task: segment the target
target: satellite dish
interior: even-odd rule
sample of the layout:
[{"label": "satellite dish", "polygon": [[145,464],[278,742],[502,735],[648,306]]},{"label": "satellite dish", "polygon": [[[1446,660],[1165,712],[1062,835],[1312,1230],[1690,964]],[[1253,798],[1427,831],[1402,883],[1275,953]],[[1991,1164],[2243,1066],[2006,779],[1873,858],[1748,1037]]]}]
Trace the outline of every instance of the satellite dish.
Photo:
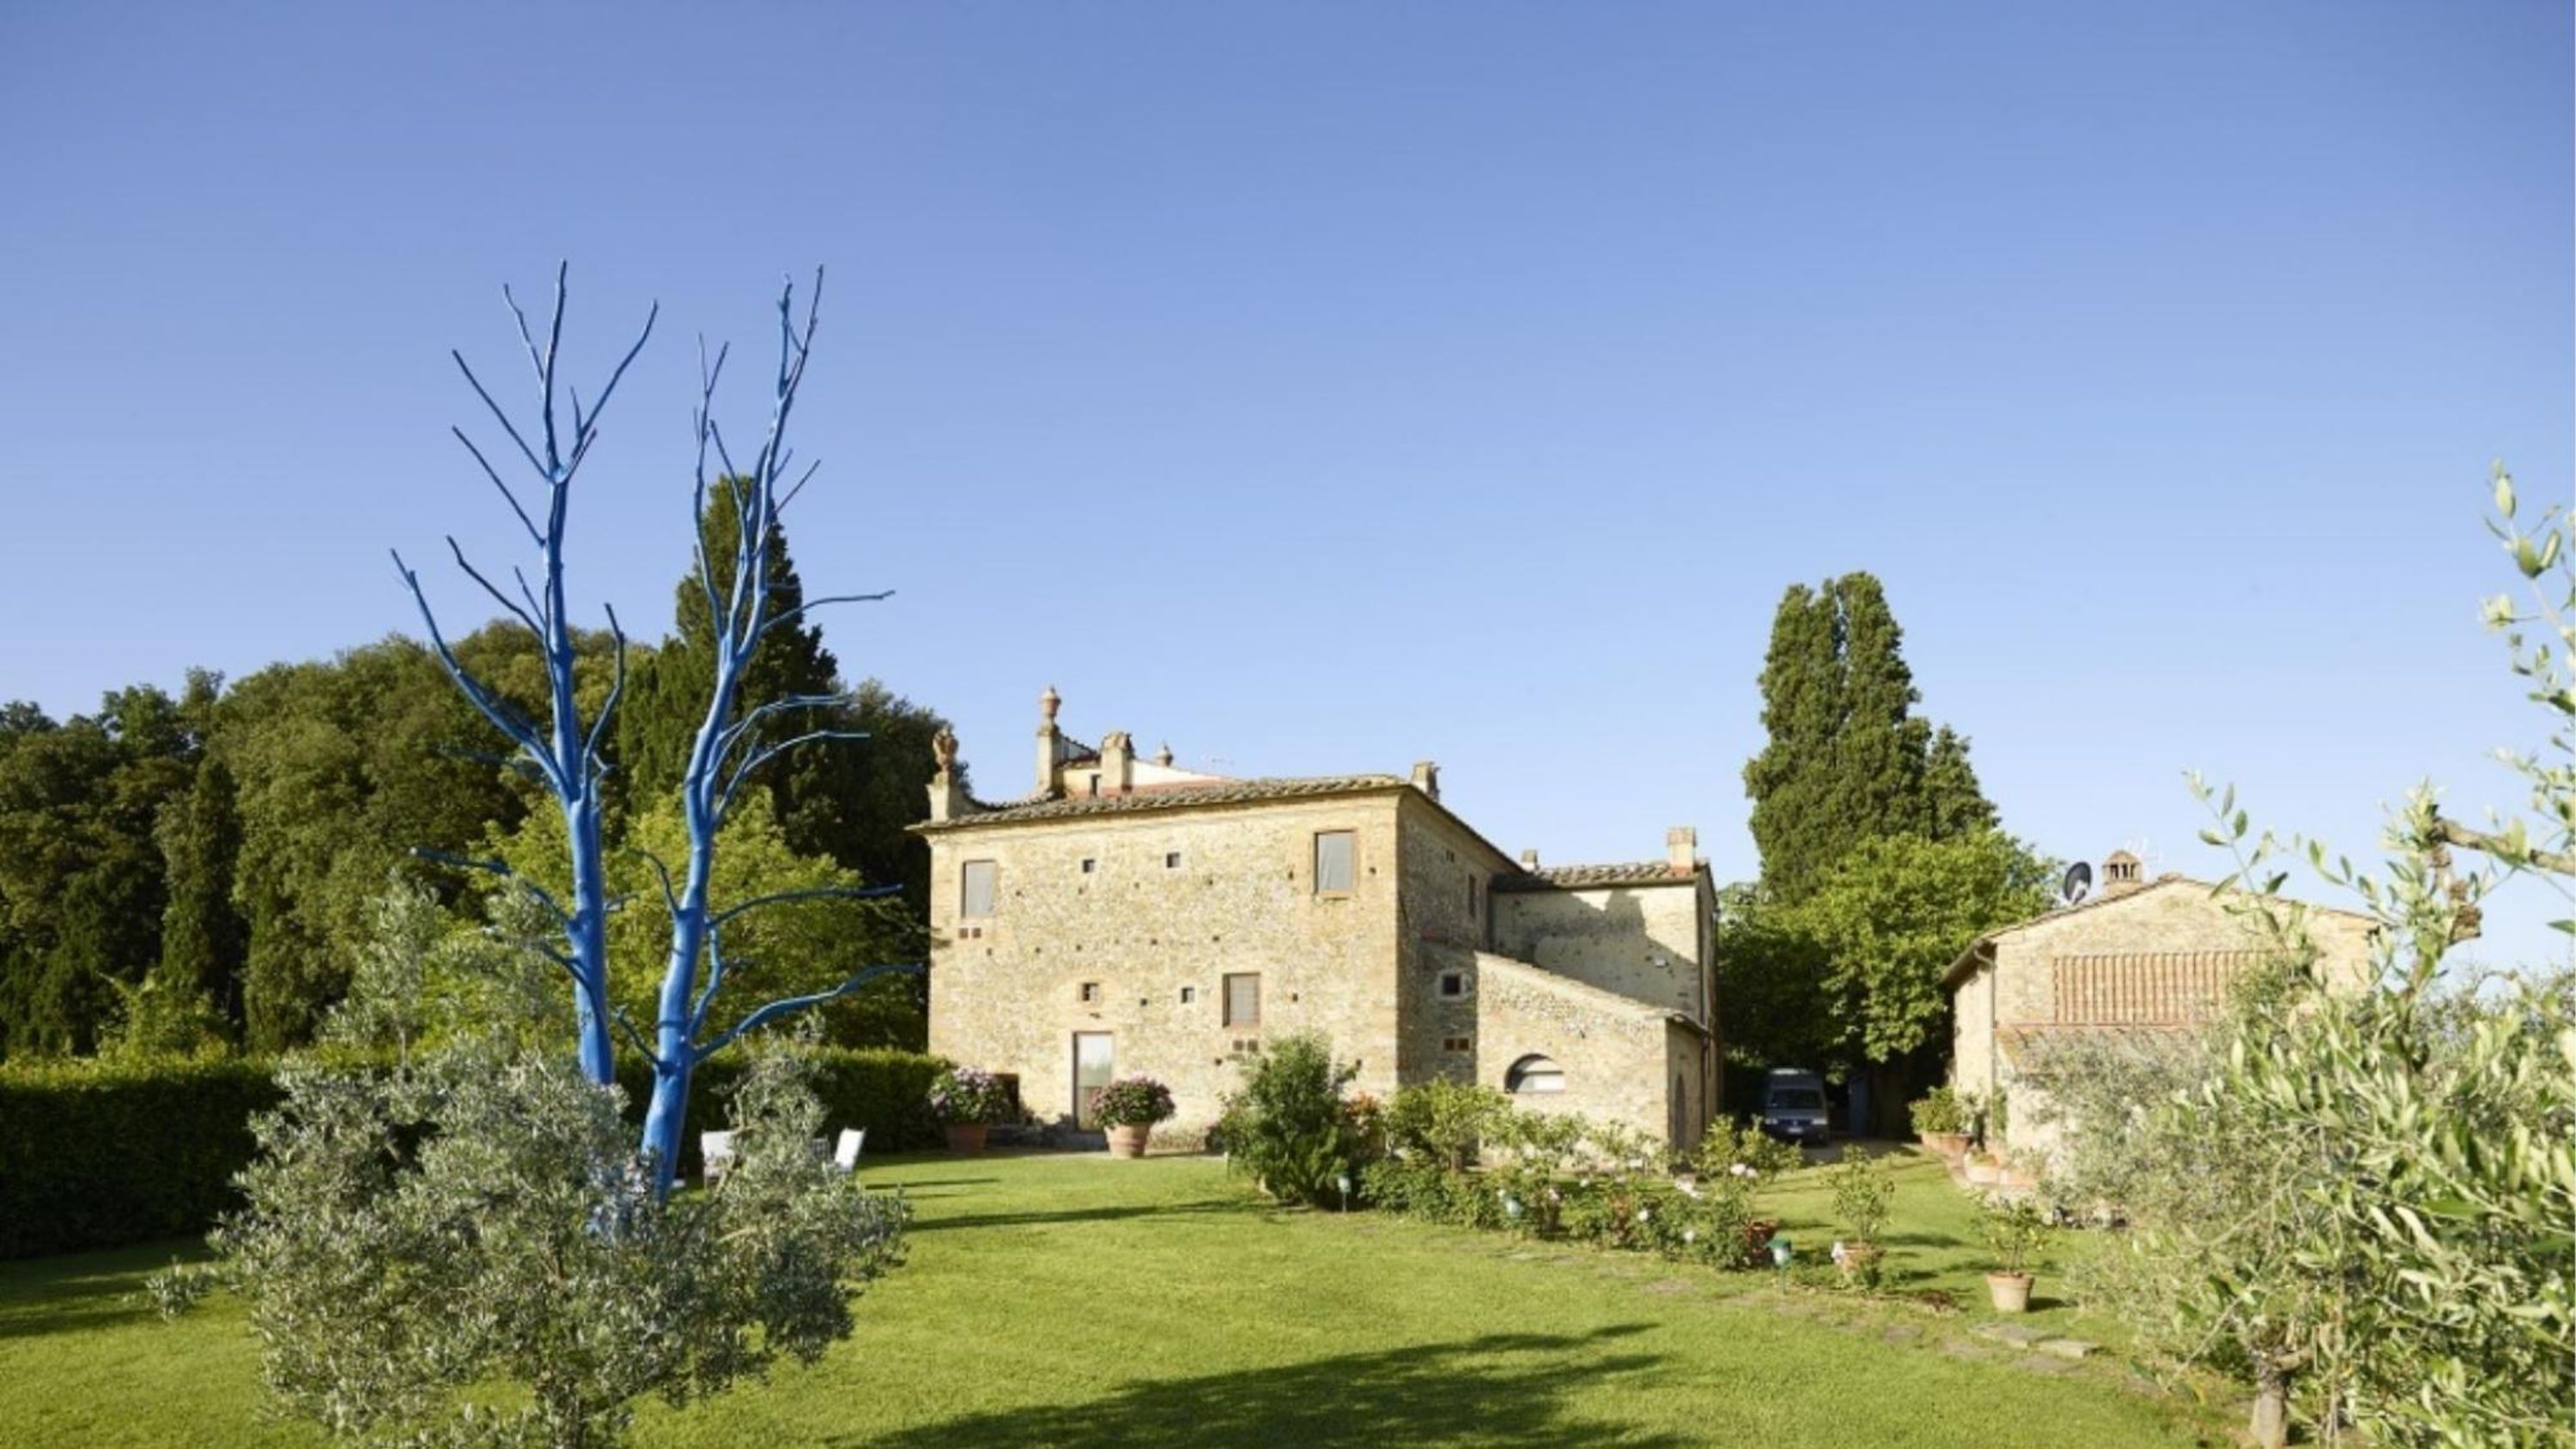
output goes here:
[{"label": "satellite dish", "polygon": [[2069,906],[2081,903],[2090,893],[2093,882],[2093,873],[2090,865],[2080,861],[2073,864],[2066,870],[2061,883],[2061,892],[2063,903]]}]

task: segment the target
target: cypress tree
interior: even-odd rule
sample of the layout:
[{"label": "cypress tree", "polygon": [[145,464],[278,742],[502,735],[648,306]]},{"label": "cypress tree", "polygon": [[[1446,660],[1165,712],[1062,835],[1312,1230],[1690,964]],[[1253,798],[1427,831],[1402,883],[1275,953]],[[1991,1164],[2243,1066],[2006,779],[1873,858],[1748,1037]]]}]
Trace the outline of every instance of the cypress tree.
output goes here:
[{"label": "cypress tree", "polygon": [[166,871],[167,893],[158,974],[165,988],[197,993],[229,1022],[237,1036],[243,1023],[242,980],[248,953],[248,927],[232,899],[235,868],[243,838],[234,777],[220,759],[210,756],[200,762],[190,790],[164,807],[154,829]]},{"label": "cypress tree", "polygon": [[1913,712],[1920,696],[1902,652],[1902,633],[1876,577],[1860,572],[1826,580],[1819,588],[1791,585],[1778,608],[1761,682],[1767,742],[1744,771],[1764,888],[1771,899],[1788,905],[1804,898],[1835,863],[1864,841],[1908,835],[1944,840],[1994,826],[1996,817],[1967,760],[1967,740],[1945,727],[1939,730]]},{"label": "cypress tree", "polygon": [[1834,742],[1844,713],[1840,628],[1830,589],[1818,593],[1801,584],[1789,587],[1778,606],[1761,681],[1766,745],[1745,767],[1746,789],[1752,801],[1750,827],[1760,853],[1765,884],[1778,899],[1795,899],[1847,841],[1848,829],[1835,818],[1839,803],[1832,775]]}]

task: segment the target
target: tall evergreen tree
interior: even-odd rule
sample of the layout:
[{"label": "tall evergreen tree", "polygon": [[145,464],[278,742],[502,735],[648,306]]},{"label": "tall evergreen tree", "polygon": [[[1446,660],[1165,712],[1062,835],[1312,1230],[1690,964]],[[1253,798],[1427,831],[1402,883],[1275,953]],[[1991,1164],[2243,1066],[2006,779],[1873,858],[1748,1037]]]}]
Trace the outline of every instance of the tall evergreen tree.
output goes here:
[{"label": "tall evergreen tree", "polygon": [[1849,828],[1836,817],[1842,801],[1833,779],[1834,747],[1844,713],[1840,626],[1830,589],[1820,592],[1792,584],[1778,606],[1761,680],[1766,746],[1746,765],[1745,782],[1752,804],[1750,826],[1762,859],[1765,886],[1776,896],[1793,897],[1848,842]]},{"label": "tall evergreen tree", "polygon": [[209,755],[200,762],[190,789],[164,806],[154,830],[164,863],[167,895],[158,972],[162,989],[195,993],[223,1017],[237,1039],[242,1025],[242,984],[248,956],[248,928],[231,897],[243,833],[234,778],[220,758]]},{"label": "tall evergreen tree", "polygon": [[1791,585],[1780,604],[1761,681],[1767,742],[1744,772],[1766,894],[1783,905],[1801,901],[1836,862],[1864,842],[1899,836],[1952,839],[1995,825],[1995,813],[1979,789],[1964,738],[1913,713],[1920,696],[1902,652],[1902,635],[1879,581],[1865,572],[1828,579],[1820,588]]},{"label": "tall evergreen tree", "polygon": [[1968,755],[1968,740],[1944,724],[1935,733],[1926,757],[1923,795],[1928,816],[1927,835],[1936,840],[1955,839],[1999,828],[1999,815],[1984,794]]},{"label": "tall evergreen tree", "polygon": [[[747,701],[847,694],[846,700],[799,717],[806,728],[860,732],[866,739],[826,743],[790,752],[766,766],[761,777],[783,840],[798,855],[824,858],[872,883],[903,884],[917,915],[927,908],[927,854],[904,830],[927,815],[926,787],[936,767],[930,742],[947,721],[871,679],[846,687],[816,625],[800,620],[772,631],[755,652],[739,697]],[[711,488],[698,555],[676,588],[676,632],[633,677],[617,724],[624,811],[630,818],[676,787],[711,687],[713,618],[707,605],[709,564],[718,600],[731,589],[738,513],[731,489]],[[787,614],[806,599],[782,527],[772,526],[767,542],[775,610]]]}]

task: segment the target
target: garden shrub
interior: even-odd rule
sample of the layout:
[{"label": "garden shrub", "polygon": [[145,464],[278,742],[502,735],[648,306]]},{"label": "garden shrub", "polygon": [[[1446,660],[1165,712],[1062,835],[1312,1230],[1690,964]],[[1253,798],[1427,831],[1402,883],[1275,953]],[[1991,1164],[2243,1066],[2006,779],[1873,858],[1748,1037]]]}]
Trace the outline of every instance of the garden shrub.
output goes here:
[{"label": "garden shrub", "polygon": [[1400,1089],[1386,1106],[1385,1125],[1389,1147],[1435,1159],[1450,1171],[1462,1171],[1476,1164],[1483,1149],[1512,1111],[1508,1098],[1496,1088],[1442,1080],[1434,1080]]},{"label": "garden shrub", "polygon": [[[814,1067],[807,1084],[823,1106],[827,1129],[865,1128],[868,1154],[942,1146],[944,1136],[928,1105],[931,1085],[949,1065],[941,1058],[892,1048],[798,1048]],[[694,1177],[700,1171],[699,1132],[720,1128],[731,1114],[730,1099],[746,1070],[747,1057],[731,1050],[695,1068],[678,1168],[682,1177]],[[627,1096],[627,1119],[640,1123],[651,1089],[651,1066],[628,1053],[618,1058],[619,1084]]]},{"label": "garden shrub", "polygon": [[1337,1178],[1357,1166],[1356,1135],[1342,1091],[1357,1073],[1356,1066],[1335,1061],[1328,1041],[1319,1034],[1303,1033],[1280,1038],[1250,1063],[1242,1091],[1229,1097],[1219,1127],[1232,1170],[1252,1177],[1262,1190],[1284,1201],[1321,1204],[1338,1200]]}]

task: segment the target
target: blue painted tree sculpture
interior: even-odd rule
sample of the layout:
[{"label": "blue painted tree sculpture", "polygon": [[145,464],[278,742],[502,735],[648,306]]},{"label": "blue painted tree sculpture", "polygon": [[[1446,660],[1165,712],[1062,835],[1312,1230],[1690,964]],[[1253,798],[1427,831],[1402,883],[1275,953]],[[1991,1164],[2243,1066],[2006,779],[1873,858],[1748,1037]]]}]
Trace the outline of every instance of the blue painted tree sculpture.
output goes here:
[{"label": "blue painted tree sculpture", "polygon": [[[857,731],[795,725],[844,704],[844,695],[803,695],[758,702],[741,699],[741,680],[764,636],[823,606],[883,599],[883,593],[818,597],[781,610],[772,598],[768,541],[783,508],[814,471],[781,488],[793,455],[784,440],[810,354],[819,310],[820,272],[800,326],[791,282],[778,302],[779,351],[765,433],[748,462],[737,466],[713,415],[727,352],[701,358],[691,530],[715,634],[713,682],[680,785],[689,850],[679,870],[649,855],[670,919],[670,947],[650,1037],[608,1004],[600,795],[607,766],[601,754],[625,677],[625,637],[608,611],[617,654],[615,680],[598,714],[584,726],[575,697],[575,652],[565,604],[564,547],[569,489],[598,436],[599,416],[651,332],[656,309],[589,409],[567,388],[569,430],[559,420],[557,361],[564,319],[566,273],[559,268],[552,316],[542,346],[505,289],[535,376],[540,408],[535,427],[523,433],[458,354],[459,369],[547,491],[542,527],[461,428],[455,434],[509,504],[541,554],[542,589],[514,570],[520,596],[513,600],[448,540],[460,568],[535,636],[543,654],[549,706],[544,724],[529,719],[463,666],[444,638],[415,573],[395,557],[441,662],[476,709],[518,747],[508,764],[546,788],[567,820],[572,888],[568,902],[514,874],[499,860],[447,859],[506,877],[552,914],[564,933],[561,949],[544,947],[571,977],[583,1072],[597,1083],[614,1081],[613,1022],[654,1070],[641,1147],[654,1163],[656,1193],[667,1194],[673,1181],[693,1070],[711,1054],[783,1015],[830,1001],[890,972],[919,972],[919,964],[871,965],[827,990],[765,1003],[710,1033],[727,968],[723,929],[751,911],[799,900],[890,895],[901,887],[831,887],[781,892],[721,905],[709,899],[719,835],[728,811],[763,765],[798,746],[864,737]],[[702,530],[711,487],[728,489],[738,527],[728,585],[719,586]]]}]

